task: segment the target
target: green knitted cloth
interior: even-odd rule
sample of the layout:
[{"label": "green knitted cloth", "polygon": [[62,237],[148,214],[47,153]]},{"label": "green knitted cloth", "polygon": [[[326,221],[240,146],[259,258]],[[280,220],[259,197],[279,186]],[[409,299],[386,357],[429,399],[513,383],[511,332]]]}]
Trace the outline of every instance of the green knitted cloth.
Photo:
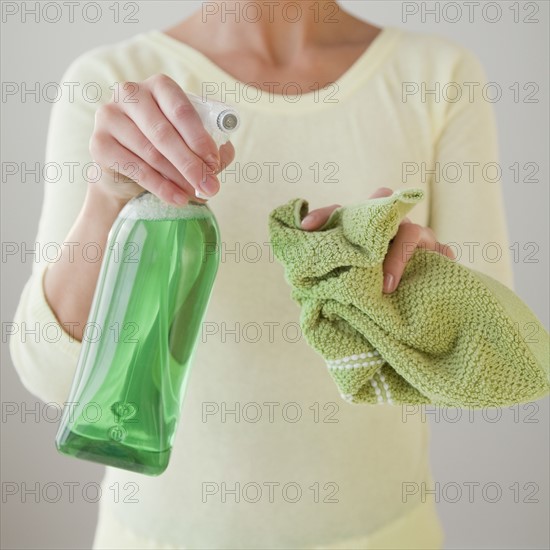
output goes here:
[{"label": "green knitted cloth", "polygon": [[343,398],[352,403],[429,404],[453,407],[503,406],[539,399],[549,393],[549,334],[531,310],[507,287],[489,276],[462,265],[437,252],[418,247],[407,264],[399,285],[393,293],[384,295],[382,263],[400,222],[416,203],[423,199],[423,190],[414,188],[395,192],[389,197],[371,199],[361,204],[337,208],[318,231],[302,231],[300,223],[308,212],[308,201],[297,198],[272,211],[269,218],[269,232],[274,255],[284,266],[292,297],[301,307],[300,325],[305,339],[325,360]]}]

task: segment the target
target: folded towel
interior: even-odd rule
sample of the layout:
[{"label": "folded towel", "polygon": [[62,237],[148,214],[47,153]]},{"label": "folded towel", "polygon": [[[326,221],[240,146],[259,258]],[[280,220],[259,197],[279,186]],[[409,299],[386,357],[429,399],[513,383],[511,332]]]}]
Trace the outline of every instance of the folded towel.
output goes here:
[{"label": "folded towel", "polygon": [[424,195],[422,190],[414,188],[395,192],[390,196],[336,209],[324,225],[316,231],[304,231],[300,225],[308,210],[308,201],[297,198],[272,211],[269,218],[269,232],[274,255],[284,265],[286,281],[292,286],[291,296],[301,307],[300,323],[305,339],[325,360],[343,398],[352,403],[429,404],[453,407],[479,407],[503,406],[535,400],[548,394],[550,387],[550,338],[547,331],[527,305],[509,288],[481,272],[464,266],[437,252],[418,247],[407,264],[398,288],[391,294],[382,293],[383,278],[382,263],[401,220]]}]

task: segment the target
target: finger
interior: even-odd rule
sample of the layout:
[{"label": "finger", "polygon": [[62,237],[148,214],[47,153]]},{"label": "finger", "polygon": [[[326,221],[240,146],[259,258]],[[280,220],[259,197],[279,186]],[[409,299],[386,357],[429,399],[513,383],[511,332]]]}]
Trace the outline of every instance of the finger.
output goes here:
[{"label": "finger", "polygon": [[390,196],[393,194],[393,190],[387,187],[380,187],[375,190],[368,198],[371,199],[385,197]]},{"label": "finger", "polygon": [[229,141],[223,144],[222,144],[219,150],[220,158],[220,172],[224,170],[228,165],[232,163],[235,157],[235,150],[233,144]]},{"label": "finger", "polygon": [[157,75],[151,82],[151,91],[160,108],[164,114],[171,122],[192,151],[214,170],[219,168],[220,159],[218,148],[215,141],[205,128],[200,116],[190,100],[180,86],[172,79],[165,75]]},{"label": "finger", "polygon": [[333,211],[341,206],[337,204],[317,209],[310,212],[302,221],[301,225],[303,229],[310,230],[315,230],[322,226],[326,222]]},{"label": "finger", "polygon": [[154,99],[165,116],[173,125],[190,149],[213,171],[218,170],[220,161],[219,152],[216,143],[205,127],[194,105],[177,83],[166,75],[157,75],[150,80],[150,89]]},{"label": "finger", "polygon": [[406,264],[416,249],[418,245],[424,236],[423,228],[417,224],[407,223],[400,226],[390,246],[383,263],[383,271],[384,275],[383,290],[386,293],[392,293],[398,285],[405,268]]},{"label": "finger", "polygon": [[439,242],[435,238],[435,233],[431,228],[420,226],[409,221],[400,227],[396,235],[391,243],[383,264],[384,280],[384,292],[393,292],[397,287],[401,279],[407,263],[418,248],[437,252],[448,257],[452,260],[456,259],[453,250],[449,246]]},{"label": "finger", "polygon": [[434,251],[446,256],[452,260],[456,259],[454,252],[451,247],[438,241],[434,239],[432,239],[425,243],[425,244],[421,241],[418,245],[428,250]]},{"label": "finger", "polygon": [[[235,150],[233,146],[230,142],[227,142],[221,146],[219,150],[220,152],[220,167],[217,173],[221,172],[234,160],[235,156]],[[193,201],[200,202],[204,204],[209,199],[207,198],[197,197],[192,199]]]},{"label": "finger", "polygon": [[103,159],[102,166],[117,166],[116,172],[132,180],[145,189],[156,195],[166,202],[181,205],[186,204],[189,198],[178,185],[164,177],[139,157],[124,147],[109,134],[96,134],[90,144],[90,151],[93,157]]},{"label": "finger", "polygon": [[[219,150],[220,154],[220,166],[219,170],[214,173],[220,173],[234,160],[235,156],[235,150],[233,146],[230,142],[227,142],[221,146]],[[208,197],[204,198],[200,197],[197,197],[192,200],[198,201],[204,204],[208,199]]]},{"label": "finger", "polygon": [[[302,221],[302,228],[308,230],[314,230],[321,226],[326,222],[330,215],[336,208],[340,207],[340,205],[332,205],[327,207],[322,208],[311,211]],[[393,192],[390,188],[384,187],[380,187],[373,192],[368,198],[370,199],[389,196],[393,194]]]},{"label": "finger", "polygon": [[[208,196],[214,195],[219,189],[219,182],[202,159],[192,151],[168,118],[164,114],[157,103],[151,92],[142,86],[137,94],[137,102],[120,102],[121,107],[124,111],[134,122],[155,148],[169,160],[195,189]],[[192,120],[191,108],[194,112],[194,116],[199,117],[187,98],[184,98],[188,105],[185,117],[181,114],[183,109],[180,105],[174,118],[180,119],[184,118]],[[201,134],[207,133],[201,123]],[[208,172],[210,173],[203,183],[203,178]],[[197,126],[191,122],[195,132]],[[195,143],[198,138],[194,137]]]},{"label": "finger", "polygon": [[422,248],[426,250],[434,251],[441,254],[446,256],[453,260],[455,259],[454,253],[451,247],[445,244],[439,242],[436,238],[435,233],[432,228],[428,227],[422,227],[421,235],[416,248]]},{"label": "finger", "polygon": [[[390,196],[392,195],[394,191],[390,188],[384,187],[379,187],[369,198],[369,199],[385,197]],[[411,223],[413,222],[408,217],[404,217],[400,224]]]},{"label": "finger", "polygon": [[186,195],[193,196],[195,193],[193,187],[169,161],[155,147],[128,116],[118,109],[115,113],[113,110],[111,121],[111,134],[121,145],[139,157],[162,175],[176,184],[185,191]]}]

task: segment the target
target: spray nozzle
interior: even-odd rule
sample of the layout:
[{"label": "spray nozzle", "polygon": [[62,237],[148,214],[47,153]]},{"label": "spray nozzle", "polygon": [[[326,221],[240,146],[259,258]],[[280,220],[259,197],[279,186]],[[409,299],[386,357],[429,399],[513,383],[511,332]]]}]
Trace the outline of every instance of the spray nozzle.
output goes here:
[{"label": "spray nozzle", "polygon": [[[197,95],[185,92],[187,96],[198,113],[205,128],[213,138],[218,148],[229,140],[230,136],[240,125],[240,118],[238,112],[232,107],[220,101],[214,100],[207,100]],[[210,198],[195,190],[196,197],[205,200]]]}]

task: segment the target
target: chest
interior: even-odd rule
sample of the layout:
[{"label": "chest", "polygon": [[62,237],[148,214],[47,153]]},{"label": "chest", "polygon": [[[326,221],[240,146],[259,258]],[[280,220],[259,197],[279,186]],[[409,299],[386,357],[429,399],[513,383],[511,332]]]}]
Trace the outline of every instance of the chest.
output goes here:
[{"label": "chest", "polygon": [[[392,188],[421,187],[428,192],[427,180],[420,177],[410,177],[404,168],[430,162],[431,146],[413,140],[397,125],[370,117],[368,108],[349,109],[349,105],[335,106],[313,113],[293,116],[288,114],[268,117],[247,111],[242,113],[242,126],[231,139],[237,153],[234,162],[219,175],[222,190],[210,202],[225,232],[225,237],[235,241],[245,238],[263,242],[267,239],[267,218],[272,209],[296,197],[308,199],[311,209],[334,204],[351,204],[363,201],[376,189],[383,186]],[[419,223],[426,223],[428,199],[416,206],[411,216]]]},{"label": "chest", "polygon": [[261,90],[279,93],[285,87],[295,87],[305,93],[309,91],[319,90],[336,82],[351,68],[364,52],[369,44],[365,44],[344,46],[302,53],[289,64],[273,64],[250,54],[224,54],[208,55],[212,61],[235,79],[243,83],[248,83]]}]

